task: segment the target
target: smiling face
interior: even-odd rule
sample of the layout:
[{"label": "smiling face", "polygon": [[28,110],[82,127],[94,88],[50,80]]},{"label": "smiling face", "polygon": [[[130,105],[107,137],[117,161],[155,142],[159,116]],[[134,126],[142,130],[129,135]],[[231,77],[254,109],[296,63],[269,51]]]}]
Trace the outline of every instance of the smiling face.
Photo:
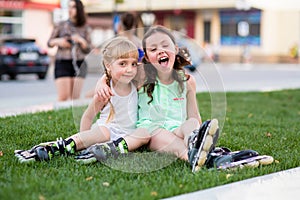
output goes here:
[{"label": "smiling face", "polygon": [[177,46],[175,45],[169,36],[164,33],[160,32],[156,32],[151,35],[145,40],[146,48],[146,54],[145,59],[149,62],[157,69],[158,73],[159,74],[164,73],[168,73],[168,74],[172,72],[175,60],[175,56],[178,50]]},{"label": "smiling face", "polygon": [[139,56],[137,48],[132,42],[127,39],[123,37],[117,37],[107,42],[108,43],[102,48],[103,63],[106,70],[107,75],[113,82],[115,86],[116,83],[127,84],[134,78],[137,73],[138,60]]},{"label": "smiling face", "polygon": [[129,57],[127,58],[120,58],[107,65],[107,69],[109,69],[112,79],[113,82],[116,83],[122,83],[127,84],[131,82],[137,73],[138,60],[134,57]]}]

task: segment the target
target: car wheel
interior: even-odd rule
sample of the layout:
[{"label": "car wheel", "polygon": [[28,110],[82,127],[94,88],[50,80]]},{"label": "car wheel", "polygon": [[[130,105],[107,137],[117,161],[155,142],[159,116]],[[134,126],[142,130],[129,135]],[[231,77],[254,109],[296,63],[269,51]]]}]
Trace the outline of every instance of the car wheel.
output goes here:
[{"label": "car wheel", "polygon": [[16,74],[8,74],[10,79],[12,80],[16,80]]},{"label": "car wheel", "polygon": [[39,73],[38,76],[39,79],[45,79],[46,75],[46,73]]},{"label": "car wheel", "polygon": [[188,69],[192,72],[194,72],[196,69],[196,67],[193,66]]}]

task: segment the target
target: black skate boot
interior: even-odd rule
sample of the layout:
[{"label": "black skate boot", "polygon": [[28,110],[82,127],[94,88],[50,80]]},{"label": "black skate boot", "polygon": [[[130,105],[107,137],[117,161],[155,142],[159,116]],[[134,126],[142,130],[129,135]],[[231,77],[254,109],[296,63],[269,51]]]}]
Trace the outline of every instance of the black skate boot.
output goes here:
[{"label": "black skate boot", "polygon": [[75,157],[76,161],[81,163],[83,164],[87,164],[92,163],[97,161],[102,162],[106,161],[109,157],[117,158],[120,154],[116,146],[113,141],[112,142],[100,143],[96,144],[91,146],[85,150],[82,151],[79,155]]},{"label": "black skate boot", "polygon": [[209,121],[205,121],[201,126],[199,130],[195,130],[190,137],[188,143],[188,157],[190,164],[192,168],[192,172],[195,172],[199,170],[205,163],[209,152],[213,150],[217,141],[219,136],[219,132],[218,121],[217,119],[213,119]]},{"label": "black skate boot", "polygon": [[257,167],[260,165],[267,165],[272,164],[274,160],[272,156],[264,155],[259,155],[258,151],[250,150],[244,150],[231,152],[229,149],[223,147],[221,148],[217,148],[213,151],[212,151],[208,157],[206,165],[209,168],[226,169],[238,168],[249,167]]},{"label": "black skate boot", "polygon": [[123,155],[128,154],[128,146],[124,138],[118,138],[117,140],[109,142],[104,143],[100,143],[93,145],[80,153],[79,155],[75,157],[76,161],[79,162],[83,164],[87,164],[92,163],[97,161],[102,162],[106,161],[109,157],[116,158],[121,154]]},{"label": "black skate boot", "polygon": [[51,160],[54,156],[63,155],[70,155],[75,153],[76,146],[75,142],[71,139],[67,141],[65,141],[65,140],[61,138],[56,141],[51,142],[43,143],[40,144],[35,146],[29,150],[15,150],[15,155],[19,160],[22,163],[28,163],[36,161],[46,161]]}]

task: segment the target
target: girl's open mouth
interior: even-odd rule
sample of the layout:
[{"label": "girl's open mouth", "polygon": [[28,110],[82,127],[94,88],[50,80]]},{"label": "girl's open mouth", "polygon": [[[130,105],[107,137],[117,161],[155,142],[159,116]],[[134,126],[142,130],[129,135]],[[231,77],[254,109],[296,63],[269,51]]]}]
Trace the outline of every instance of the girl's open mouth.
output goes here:
[{"label": "girl's open mouth", "polygon": [[166,57],[163,57],[159,58],[158,62],[160,65],[167,66],[168,64],[169,58],[165,56]]}]

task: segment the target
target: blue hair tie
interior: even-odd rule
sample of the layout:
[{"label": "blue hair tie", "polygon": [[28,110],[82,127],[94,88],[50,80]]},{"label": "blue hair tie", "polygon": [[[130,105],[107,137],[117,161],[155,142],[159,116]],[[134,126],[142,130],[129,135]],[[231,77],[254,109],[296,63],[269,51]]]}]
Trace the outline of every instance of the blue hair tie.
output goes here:
[{"label": "blue hair tie", "polygon": [[139,48],[138,49],[138,55],[139,53],[138,61],[141,62],[143,57],[145,56],[143,55],[145,55],[143,50]]}]

